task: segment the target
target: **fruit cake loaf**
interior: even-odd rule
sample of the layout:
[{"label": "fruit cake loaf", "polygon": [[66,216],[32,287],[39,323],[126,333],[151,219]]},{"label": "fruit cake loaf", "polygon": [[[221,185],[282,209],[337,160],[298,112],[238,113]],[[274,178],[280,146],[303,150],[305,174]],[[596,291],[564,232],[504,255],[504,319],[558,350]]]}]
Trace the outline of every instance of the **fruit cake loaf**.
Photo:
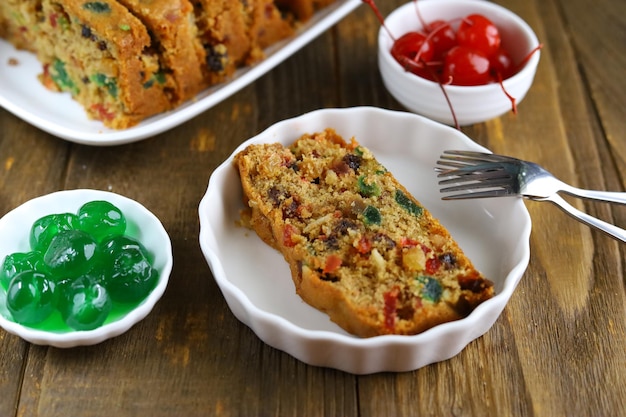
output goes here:
[{"label": "fruit cake loaf", "polygon": [[288,18],[284,18],[281,12],[277,9],[272,0],[193,0],[198,34],[206,52],[206,60],[205,75],[211,84],[219,83],[230,77],[241,66],[253,64],[264,57],[262,49],[276,41],[285,38],[293,33],[292,21]]},{"label": "fruit cake loaf", "polygon": [[178,105],[191,98],[208,85],[202,71],[205,59],[204,49],[198,37],[192,5],[188,0],[117,0],[126,7],[143,22],[152,38],[152,48],[157,51],[161,61],[162,73],[169,75],[165,79],[165,89],[170,92],[169,98],[173,105]]},{"label": "fruit cake loaf", "polygon": [[70,92],[85,108],[90,117],[103,121],[105,125],[115,128],[126,128],[147,117],[172,108],[165,88],[166,74],[160,65],[159,56],[151,46],[151,40],[145,26],[125,7],[115,0],[86,1],[82,0],[42,0],[41,5],[42,18],[39,27],[36,46],[38,58],[44,64],[43,82],[47,87]]},{"label": "fruit cake loaf", "polygon": [[494,295],[493,284],[479,273],[447,231],[374,157],[371,152],[353,139],[347,143],[330,128],[322,132],[303,136],[288,148],[278,144],[251,145],[236,155],[234,161],[241,178],[245,203],[248,208],[241,217],[268,244],[280,251],[289,265],[297,293],[310,305],[328,314],[331,319],[348,332],[363,337],[390,334],[417,334],[436,325],[465,317],[478,305]]},{"label": "fruit cake loaf", "polygon": [[253,64],[264,58],[264,48],[294,33],[300,8],[309,3],[311,10],[333,0],[280,0],[280,5],[270,0],[0,0],[0,35],[19,48],[36,52],[44,68],[40,78],[45,86],[53,90],[68,92],[82,104],[91,118],[101,120],[107,127],[119,129],[129,127],[148,117],[176,107],[206,87],[228,80],[239,67]]}]

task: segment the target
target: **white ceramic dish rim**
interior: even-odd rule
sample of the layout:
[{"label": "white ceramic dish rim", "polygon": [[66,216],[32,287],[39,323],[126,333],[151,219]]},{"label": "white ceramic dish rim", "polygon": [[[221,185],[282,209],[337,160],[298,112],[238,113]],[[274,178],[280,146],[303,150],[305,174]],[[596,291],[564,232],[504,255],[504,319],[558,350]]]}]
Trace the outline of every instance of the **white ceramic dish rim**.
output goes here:
[{"label": "white ceramic dish rim", "polygon": [[[340,0],[318,12],[307,22],[301,26],[293,37],[280,42],[266,50],[266,58],[254,66],[238,70],[230,81],[208,89],[200,94],[194,99],[174,110],[153,117],[133,127],[123,130],[108,129],[101,122],[88,120],[83,109],[66,94],[53,93],[41,86],[36,77],[42,69],[33,54],[23,51],[17,51],[7,42],[0,39],[0,106],[36,127],[55,136],[75,143],[94,146],[111,146],[125,144],[143,140],[173,128],[204,112],[232,95],[257,79],[281,63],[347,15],[361,4],[361,0]],[[52,109],[54,114],[65,113],[53,118],[46,117],[46,112]],[[15,57],[19,63],[15,68],[8,62]],[[44,113],[40,106],[49,106]],[[23,80],[24,75],[33,79]],[[66,113],[71,115],[66,118]]]},{"label": "white ceramic dish rim", "polygon": [[[84,345],[92,345],[122,334],[147,316],[164,293],[168,283],[173,264],[171,241],[168,234],[159,219],[145,207],[136,201],[112,192],[88,189],[74,189],[59,191],[32,199],[10,211],[0,219],[0,234],[6,237],[3,231],[9,227],[23,229],[25,237],[20,237],[27,242],[28,231],[33,222],[40,216],[53,213],[74,212],[84,203],[94,200],[105,200],[117,205],[125,214],[130,222],[140,228],[139,232],[144,236],[141,240],[148,250],[157,255],[154,262],[160,273],[158,284],[145,300],[119,320],[106,324],[94,330],[57,333],[31,328],[12,321],[0,314],[0,326],[10,333],[18,336],[31,343],[66,348]],[[0,262],[10,253],[27,250],[27,244],[0,253]],[[145,234],[157,239],[145,239]],[[157,254],[156,246],[160,247]],[[3,243],[2,247],[9,246]]]},{"label": "white ceramic dish rim", "polygon": [[[367,107],[358,108],[317,110],[295,118],[282,121],[240,145],[226,161],[216,169],[212,175],[205,195],[199,204],[200,230],[200,245],[214,276],[233,314],[241,321],[248,326],[267,344],[281,350],[310,365],[329,367],[356,374],[366,374],[389,371],[400,372],[414,370],[426,365],[453,357],[457,354],[470,342],[485,333],[497,319],[520,280],[528,264],[530,255],[529,240],[531,225],[530,217],[522,201],[518,199],[513,206],[522,214],[519,220],[523,225],[518,241],[519,259],[504,279],[504,284],[495,297],[479,306],[465,319],[440,325],[420,334],[412,336],[387,335],[365,339],[324,330],[310,330],[302,328],[282,316],[262,310],[253,303],[243,291],[229,280],[216,250],[218,243],[211,229],[211,223],[208,215],[210,206],[220,200],[220,191],[212,184],[221,183],[229,170],[233,170],[232,157],[250,143],[277,141],[277,132],[289,129],[304,133],[330,126],[328,121],[351,117],[365,122],[373,120],[411,120],[415,123],[424,123],[435,129],[443,129],[457,141],[462,149],[487,151],[456,130],[411,113],[399,112]],[[492,313],[492,322],[485,325],[485,316]],[[321,357],[315,352],[328,351],[328,355]],[[420,351],[425,345],[431,348],[428,352]],[[454,343],[453,338],[460,338],[461,342]]]},{"label": "white ceramic dish rim", "polygon": [[[500,5],[486,0],[420,0],[420,4],[436,2],[440,5],[460,3],[465,3],[469,4],[474,3],[478,4],[482,7],[494,9],[507,16],[507,18],[514,21],[527,32],[537,46],[540,44],[532,28],[521,18],[516,14]],[[413,82],[439,90],[440,86],[434,82],[414,75],[408,72],[392,57],[390,52],[392,44],[392,41],[387,31],[381,26],[378,37],[379,53],[384,55],[386,60],[394,63],[399,72],[410,78]],[[519,82],[519,79],[529,76],[529,72],[534,72],[540,60],[541,50],[537,50],[517,73],[503,81],[505,90],[510,85]],[[451,94],[465,93],[470,94],[478,93],[495,89],[500,90],[501,86],[496,83],[491,84],[471,86],[445,85],[446,91]],[[399,7],[390,14],[385,20],[385,22],[397,20],[410,8],[414,8],[414,3],[411,2]],[[417,27],[414,29],[418,29],[422,26],[416,21]]]}]

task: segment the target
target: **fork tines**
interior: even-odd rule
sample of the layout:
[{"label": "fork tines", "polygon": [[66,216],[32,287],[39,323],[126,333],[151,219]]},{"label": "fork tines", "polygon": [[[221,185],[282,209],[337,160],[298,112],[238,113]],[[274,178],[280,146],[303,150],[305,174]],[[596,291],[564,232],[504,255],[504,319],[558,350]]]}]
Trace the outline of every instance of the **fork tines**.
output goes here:
[{"label": "fork tines", "polygon": [[511,187],[515,179],[515,173],[511,172],[501,161],[500,156],[487,153],[469,151],[444,151],[437,163],[441,167],[437,167],[438,177],[443,178],[438,185],[451,185],[440,189],[441,193],[456,192],[464,192],[459,194],[444,196],[444,200],[475,198],[500,197],[514,194]]}]

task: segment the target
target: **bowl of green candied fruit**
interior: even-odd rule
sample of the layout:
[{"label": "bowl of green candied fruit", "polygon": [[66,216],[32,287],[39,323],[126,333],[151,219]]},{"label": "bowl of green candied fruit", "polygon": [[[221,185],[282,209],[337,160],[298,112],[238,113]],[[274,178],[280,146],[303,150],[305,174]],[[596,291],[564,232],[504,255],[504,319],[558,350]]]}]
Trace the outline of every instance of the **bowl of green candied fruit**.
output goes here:
[{"label": "bowl of green candied fruit", "polygon": [[79,189],[55,192],[29,201],[16,208],[0,219],[0,297],[0,327],[32,343],[66,348],[83,345],[92,345],[122,334],[148,315],[165,291],[173,263],[171,243],[169,236],[158,218],[138,202],[114,193],[96,190]]}]

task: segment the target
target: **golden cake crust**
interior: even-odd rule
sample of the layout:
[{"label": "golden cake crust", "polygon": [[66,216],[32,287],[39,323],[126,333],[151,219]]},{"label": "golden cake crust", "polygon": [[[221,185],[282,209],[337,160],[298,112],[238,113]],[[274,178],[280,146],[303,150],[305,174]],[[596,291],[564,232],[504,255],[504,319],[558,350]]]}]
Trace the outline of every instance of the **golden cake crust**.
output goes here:
[{"label": "golden cake crust", "polygon": [[164,72],[172,79],[167,85],[171,90],[170,99],[173,105],[178,105],[194,96],[208,85],[202,72],[205,58],[205,52],[199,40],[191,3],[187,0],[118,0],[124,5],[136,16],[142,21],[157,44],[152,46],[158,48],[164,68]]},{"label": "golden cake crust", "polygon": [[246,221],[266,243],[280,251],[289,265],[296,292],[310,305],[327,313],[332,320],[349,332],[362,337],[390,334],[417,334],[438,324],[463,318],[479,304],[493,296],[493,285],[479,273],[447,231],[374,157],[371,152],[353,140],[347,143],[330,128],[322,132],[303,136],[288,148],[278,144],[251,145],[236,155],[234,163],[240,174],[246,207]]}]

